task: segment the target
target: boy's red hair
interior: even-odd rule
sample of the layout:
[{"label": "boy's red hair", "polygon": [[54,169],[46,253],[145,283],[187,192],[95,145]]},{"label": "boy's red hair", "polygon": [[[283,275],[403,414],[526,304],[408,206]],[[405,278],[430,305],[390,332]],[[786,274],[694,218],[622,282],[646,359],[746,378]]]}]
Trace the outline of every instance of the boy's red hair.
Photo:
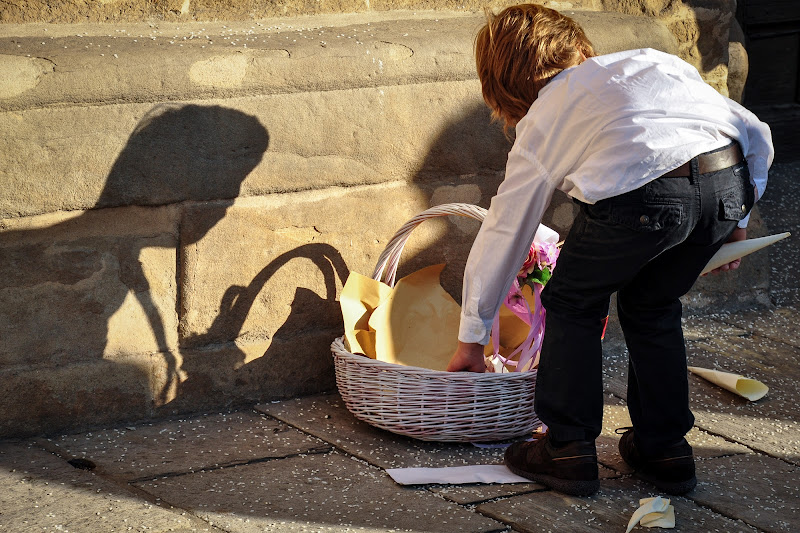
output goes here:
[{"label": "boy's red hair", "polygon": [[492,110],[492,117],[503,121],[506,128],[512,128],[523,118],[537,97],[540,89],[562,70],[578,64],[585,58],[596,55],[590,42],[579,25],[572,19],[546,7],[530,4],[507,7],[497,15],[487,12],[487,22],[478,32],[475,43],[476,64],[485,102]]}]

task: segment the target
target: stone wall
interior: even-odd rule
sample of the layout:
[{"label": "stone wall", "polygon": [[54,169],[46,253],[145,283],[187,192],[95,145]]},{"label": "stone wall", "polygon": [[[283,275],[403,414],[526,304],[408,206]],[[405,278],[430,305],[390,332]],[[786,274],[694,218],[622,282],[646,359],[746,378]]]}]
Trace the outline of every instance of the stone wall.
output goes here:
[{"label": "stone wall", "polygon": [[[0,299],[0,437],[53,432],[314,393],[334,387],[329,344],[343,329],[336,297],[350,270],[368,275],[393,232],[411,216],[432,205],[457,201],[487,205],[500,180],[509,144],[483,105],[472,59],[472,39],[482,17],[473,13],[370,11],[364,13],[231,22],[183,22],[180,17],[202,18],[201,3],[187,1],[164,12],[166,3],[104,2],[92,6],[115,14],[81,24],[0,24]],[[401,275],[434,262],[448,262],[442,285],[458,298],[460,277],[477,222],[459,219],[430,222],[418,229],[404,253]],[[642,46],[679,51],[673,35],[657,17],[586,11],[573,12],[601,53]],[[686,302],[696,308],[754,301],[766,285],[764,265],[752,264],[743,273],[760,287],[702,281]],[[552,205],[544,221],[564,234],[574,215],[572,203],[562,197]],[[54,10],[17,9],[14,0],[3,9],[5,20],[51,21]],[[83,3],[61,3],[75,23]]]},{"label": "stone wall", "polygon": [[[235,2],[223,0],[166,0],[155,2],[151,0],[72,0],[55,3],[44,0],[6,0],[0,12],[0,23],[126,23],[146,21],[150,24],[225,21],[253,21],[270,17],[291,17],[340,13],[376,13],[415,9],[454,12],[478,12],[488,5],[495,9],[518,3],[512,0],[497,0],[490,2],[479,0],[448,0],[433,2],[418,0],[349,0],[308,2],[303,0],[248,0]],[[741,31],[735,19],[736,0],[575,0],[571,1],[531,0],[560,10],[574,9],[613,12],[653,18],[662,22],[678,40],[677,54],[697,67],[707,80],[721,92],[737,99],[741,97],[747,69],[740,57],[746,57],[740,36]]]}]

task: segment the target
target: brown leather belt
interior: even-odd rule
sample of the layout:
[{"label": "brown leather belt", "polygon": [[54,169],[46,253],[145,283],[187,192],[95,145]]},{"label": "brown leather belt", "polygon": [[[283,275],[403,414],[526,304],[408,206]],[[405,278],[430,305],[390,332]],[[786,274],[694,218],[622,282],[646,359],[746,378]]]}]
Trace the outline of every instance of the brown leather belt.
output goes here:
[{"label": "brown leather belt", "polygon": [[[699,174],[703,174],[720,170],[736,165],[744,159],[741,149],[738,143],[735,143],[723,149],[709,153],[700,154],[695,158],[698,162],[698,168]],[[664,174],[663,177],[688,177],[691,173],[691,160],[677,168]]]}]

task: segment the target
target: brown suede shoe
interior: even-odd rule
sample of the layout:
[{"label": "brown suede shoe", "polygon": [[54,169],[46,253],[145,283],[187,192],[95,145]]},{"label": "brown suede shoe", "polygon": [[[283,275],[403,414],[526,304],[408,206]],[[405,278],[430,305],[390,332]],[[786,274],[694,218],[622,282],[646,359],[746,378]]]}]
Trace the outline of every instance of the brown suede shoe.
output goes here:
[{"label": "brown suede shoe", "polygon": [[616,431],[626,430],[620,439],[619,446],[620,455],[625,462],[634,469],[637,477],[654,485],[661,490],[671,495],[683,495],[690,491],[696,486],[697,482],[692,448],[685,439],[674,445],[666,448],[654,455],[644,456],[637,447],[633,428],[622,428]]},{"label": "brown suede shoe", "polygon": [[578,496],[590,496],[599,489],[598,469],[595,443],[590,441],[572,441],[554,448],[548,436],[535,441],[514,443],[505,452],[504,463],[515,474],[543,484],[555,490],[566,494]]}]

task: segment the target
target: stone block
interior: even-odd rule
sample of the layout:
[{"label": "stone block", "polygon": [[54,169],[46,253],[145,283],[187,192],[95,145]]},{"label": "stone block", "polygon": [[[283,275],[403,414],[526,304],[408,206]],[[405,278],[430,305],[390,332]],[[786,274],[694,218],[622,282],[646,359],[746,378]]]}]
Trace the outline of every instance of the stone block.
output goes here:
[{"label": "stone block", "polygon": [[0,366],[62,365],[71,363],[123,358],[128,354],[163,351],[177,345],[177,316],[175,311],[176,283],[177,211],[172,208],[136,208],[132,207],[67,215],[8,220],[0,232]]},{"label": "stone block", "polygon": [[78,428],[105,426],[128,420],[136,420],[152,416],[154,392],[151,383],[158,355],[133,355],[114,362],[99,358],[95,361],[65,365],[22,367],[0,370],[0,437],[21,437],[39,434],[68,431]]},{"label": "stone block", "polygon": [[[0,150],[13,155],[0,163],[0,178],[9,185],[0,198],[0,217],[27,216],[53,211],[129,205],[160,205],[186,201],[198,201],[401,180],[418,181],[432,175],[494,172],[503,168],[509,145],[496,125],[491,125],[476,81],[341,91],[334,91],[227,100],[219,104],[128,105],[0,113]],[[116,125],[113,134],[105,130],[107,123]]]},{"label": "stone block", "polygon": [[411,488],[399,488],[382,470],[333,451],[329,454],[306,455],[138,483],[137,488],[171,503],[225,530],[234,533],[258,533],[266,531],[295,532],[312,530],[323,531],[339,531],[362,528],[368,531],[384,531],[394,529],[439,533],[468,531],[477,532],[492,532],[504,529],[502,524],[422,491]]},{"label": "stone block", "polygon": [[215,528],[191,515],[177,513],[138,498],[138,494],[126,487],[95,475],[91,472],[74,468],[64,460],[38,447],[24,444],[2,443],[0,450],[0,529],[11,532],[48,531],[117,531],[127,528],[145,529],[154,533],[181,532],[213,532]]},{"label": "stone block", "polygon": [[0,163],[0,178],[7,186],[0,198],[0,218],[32,215],[56,211],[135,205],[157,206],[187,201],[236,198],[240,193],[242,181],[260,161],[268,144],[267,132],[257,118],[224,106],[181,104],[74,107],[57,110],[30,110],[18,113],[0,113],[0,152],[10,155]]},{"label": "stone block", "polygon": [[[187,208],[182,225],[182,242],[193,242],[181,250],[181,344],[187,348],[239,339],[244,342],[280,338],[287,340],[300,333],[321,330],[341,331],[341,313],[336,300],[338,292],[351,270],[369,276],[388,241],[405,222],[430,206],[430,198],[447,201],[457,198],[461,189],[466,189],[470,200],[479,203],[488,200],[485,186],[471,176],[447,185],[424,184],[420,187],[399,183],[239,200],[229,210],[227,215],[201,238],[196,236],[207,228],[208,207],[204,205]],[[459,225],[444,219],[429,221],[417,227],[404,252],[400,275],[428,265],[433,261],[463,264],[478,224]],[[462,268],[452,264],[445,281],[458,298]]]},{"label": "stone block", "polygon": [[63,457],[92,461],[95,466],[95,474],[129,483],[135,481],[231,466],[259,460],[274,459],[304,453],[318,453],[330,451],[330,446],[283,424],[255,413],[241,412],[210,414],[187,419],[141,424],[55,438],[47,442],[53,451]]},{"label": "stone block", "polygon": [[800,488],[797,483],[797,467],[775,458],[755,454],[734,456],[710,460],[702,463],[698,469],[698,478],[703,480],[689,497],[698,504],[728,516],[737,516],[742,521],[755,527],[759,530],[772,533],[793,531],[800,527],[800,511],[795,504],[800,496]]},{"label": "stone block", "polygon": [[[606,480],[601,483],[600,491],[590,498],[582,498],[564,495],[554,491],[537,492],[480,504],[476,507],[480,513],[506,523],[513,523],[520,531],[540,531],[545,523],[549,531],[567,531],[579,533],[587,533],[597,531],[624,531],[631,516],[639,506],[638,499],[655,495],[651,486],[628,477],[618,480]],[[758,530],[729,517],[728,513],[717,512],[715,508],[699,505],[686,497],[670,497],[671,504],[675,507],[676,523],[680,523],[680,530],[691,533],[704,533],[715,530],[742,533],[756,533]],[[560,509],[555,514],[552,509]]]}]

